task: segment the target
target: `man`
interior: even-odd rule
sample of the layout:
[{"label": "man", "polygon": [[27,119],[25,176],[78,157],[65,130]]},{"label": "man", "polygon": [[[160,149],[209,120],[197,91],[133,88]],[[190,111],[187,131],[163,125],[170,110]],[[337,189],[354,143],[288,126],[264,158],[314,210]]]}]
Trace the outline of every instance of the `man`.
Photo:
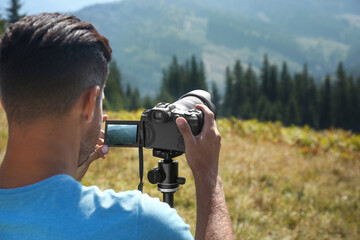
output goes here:
[{"label": "man", "polygon": [[[1,102],[8,118],[9,134],[6,152],[0,170],[0,239],[192,239],[188,226],[168,205],[137,191],[132,191],[116,193],[112,190],[101,191],[96,187],[85,187],[74,179],[81,180],[92,161],[100,157],[104,157],[109,149],[99,141],[101,122],[107,118],[102,115],[103,90],[111,56],[111,49],[106,38],[100,35],[91,24],[82,22],[74,16],[58,14],[41,14],[37,16],[29,16],[10,26],[2,37],[0,45],[0,76]],[[205,120],[202,132],[197,136],[193,136],[185,119],[179,118],[176,123],[185,140],[187,161],[194,174],[197,200],[197,214],[196,239],[233,239],[231,223],[218,171],[220,144],[220,138],[212,112],[206,106],[196,106],[204,112]]]}]

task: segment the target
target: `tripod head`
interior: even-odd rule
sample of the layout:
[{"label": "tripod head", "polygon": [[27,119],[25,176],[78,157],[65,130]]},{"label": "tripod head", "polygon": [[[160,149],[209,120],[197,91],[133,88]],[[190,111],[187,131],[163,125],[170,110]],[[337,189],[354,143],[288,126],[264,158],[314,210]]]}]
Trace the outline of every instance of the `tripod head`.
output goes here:
[{"label": "tripod head", "polygon": [[159,160],[158,165],[148,172],[148,178],[149,182],[153,184],[157,184],[158,190],[163,193],[163,201],[169,204],[173,209],[174,205],[174,193],[179,189],[179,185],[185,184],[186,180],[184,177],[178,177],[178,162],[171,159],[184,154],[181,152],[165,150],[153,149],[153,156],[155,157],[162,158],[162,160]]}]

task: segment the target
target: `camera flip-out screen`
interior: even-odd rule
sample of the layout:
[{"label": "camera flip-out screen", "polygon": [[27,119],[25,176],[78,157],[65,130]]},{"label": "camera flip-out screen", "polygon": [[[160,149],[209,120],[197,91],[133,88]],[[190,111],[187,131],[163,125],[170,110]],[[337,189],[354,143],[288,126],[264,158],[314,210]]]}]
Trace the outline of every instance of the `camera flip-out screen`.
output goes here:
[{"label": "camera flip-out screen", "polygon": [[140,121],[106,121],[105,127],[105,131],[104,144],[109,146],[110,147],[138,147],[139,145],[139,132],[138,134]]}]

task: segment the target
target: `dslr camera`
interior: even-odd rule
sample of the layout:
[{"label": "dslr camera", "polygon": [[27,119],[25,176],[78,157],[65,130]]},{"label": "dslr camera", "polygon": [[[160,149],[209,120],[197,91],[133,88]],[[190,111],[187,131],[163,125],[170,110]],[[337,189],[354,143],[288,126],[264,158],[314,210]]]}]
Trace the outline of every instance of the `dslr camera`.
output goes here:
[{"label": "dslr camera", "polygon": [[194,107],[198,104],[206,105],[216,116],[216,108],[211,100],[211,96],[208,92],[201,90],[195,90],[181,96],[175,103],[168,103],[160,102],[153,108],[145,110],[142,114],[140,121],[124,121],[112,120],[106,121],[105,128],[105,144],[111,147],[141,147],[150,148],[157,150],[181,154],[185,152],[185,147],[184,140],[176,125],[176,118],[181,117],[186,119],[194,135],[198,135],[202,129],[204,121],[204,116],[202,112]]},{"label": "dslr camera", "polygon": [[185,184],[186,179],[182,177],[178,177],[178,162],[173,160],[172,158],[179,156],[185,152],[185,147],[184,140],[176,125],[176,118],[181,117],[186,119],[194,135],[198,135],[201,131],[204,123],[204,116],[202,112],[194,107],[198,104],[205,104],[216,116],[216,109],[211,100],[211,96],[208,92],[201,90],[194,90],[180,97],[178,101],[171,103],[160,102],[153,108],[145,110],[142,114],[140,121],[106,121],[105,128],[105,135],[104,144],[113,147],[139,147],[139,173],[140,181],[138,188],[141,192],[143,188],[143,147],[153,149],[153,156],[162,158],[155,167],[147,173],[148,179],[150,183],[157,184],[158,188],[163,194],[163,201],[169,204],[170,207],[174,207],[174,193],[179,189],[179,185]]}]

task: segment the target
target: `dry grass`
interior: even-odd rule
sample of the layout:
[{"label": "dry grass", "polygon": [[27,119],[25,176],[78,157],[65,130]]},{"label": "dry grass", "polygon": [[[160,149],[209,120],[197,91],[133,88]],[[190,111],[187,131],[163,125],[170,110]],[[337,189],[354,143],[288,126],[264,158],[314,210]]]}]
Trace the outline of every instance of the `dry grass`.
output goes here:
[{"label": "dry grass", "polygon": [[[237,239],[360,239],[360,179],[359,136],[339,131],[323,132],[308,132],[311,130],[292,127],[304,138],[291,136],[291,128],[283,128],[277,124],[232,120],[221,120],[217,123],[222,134],[222,144],[220,168],[220,172],[223,182],[228,205]],[[136,189],[138,182],[138,158],[136,149],[117,149],[113,148],[106,160],[99,160],[93,164],[83,181],[85,185],[98,185],[101,189],[112,188],[119,191]],[[184,157],[176,158],[180,162],[179,175],[187,178],[187,182],[175,195],[175,206],[179,213],[191,227],[191,232],[195,232],[196,212],[195,191],[193,177]],[[0,112],[0,156],[3,156],[6,144],[7,130],[6,122],[3,112]],[[158,159],[153,158],[150,150],[146,150],[144,155],[145,167],[145,173],[157,164]],[[138,119],[141,110],[136,113],[109,113],[111,119]],[[144,192],[155,197],[161,197],[155,186],[145,180]],[[319,143],[325,141],[318,136],[337,139],[328,150]],[[352,144],[340,149],[337,145],[343,146],[346,141],[344,135]],[[249,126],[257,131],[248,130]]]}]

